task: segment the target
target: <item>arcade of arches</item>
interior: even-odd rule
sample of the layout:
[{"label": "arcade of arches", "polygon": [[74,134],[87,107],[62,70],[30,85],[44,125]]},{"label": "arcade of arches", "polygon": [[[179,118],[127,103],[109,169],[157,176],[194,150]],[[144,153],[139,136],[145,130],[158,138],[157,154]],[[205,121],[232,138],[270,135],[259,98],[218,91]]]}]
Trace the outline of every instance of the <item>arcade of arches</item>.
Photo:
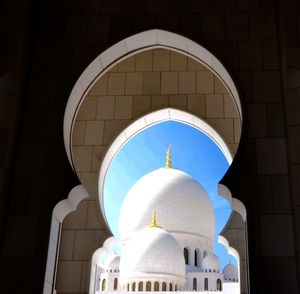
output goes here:
[{"label": "arcade of arches", "polygon": [[[69,214],[63,222],[58,264],[56,289],[58,293],[86,292],[88,288],[90,261],[93,253],[108,236],[101,214],[97,200],[97,183],[102,159],[115,137],[133,121],[151,112],[169,107],[182,110],[197,116],[207,122],[222,136],[233,156],[236,152],[241,133],[241,119],[234,101],[223,83],[209,68],[182,54],[165,49],[151,49],[132,56],[117,64],[99,79],[87,94],[77,114],[72,135],[72,147],[74,167],[81,182],[87,190],[90,197],[80,203],[76,211]],[[234,219],[234,226],[228,228],[224,235],[232,241],[232,245],[240,252],[241,263],[244,269],[241,279],[244,284],[246,279],[245,273],[246,263],[244,232],[244,223],[237,213]],[[235,240],[231,236],[233,232],[236,236]]]}]

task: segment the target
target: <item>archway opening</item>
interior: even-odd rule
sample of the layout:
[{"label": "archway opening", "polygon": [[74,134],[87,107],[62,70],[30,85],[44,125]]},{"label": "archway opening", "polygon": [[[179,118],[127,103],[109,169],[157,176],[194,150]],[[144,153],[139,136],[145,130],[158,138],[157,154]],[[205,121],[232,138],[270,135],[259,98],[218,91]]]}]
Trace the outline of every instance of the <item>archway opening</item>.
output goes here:
[{"label": "archway opening", "polygon": [[[137,180],[151,171],[164,166],[165,162],[166,151],[169,145],[172,144],[172,167],[185,171],[199,182],[208,191],[215,210],[216,220],[215,243],[215,250],[225,253],[226,249],[219,245],[217,238],[227,222],[231,213],[230,203],[225,199],[218,195],[218,183],[228,169],[231,158],[226,158],[223,152],[217,143],[218,138],[213,139],[205,133],[193,126],[174,120],[168,120],[153,125],[140,131],[123,145],[111,161],[105,177],[103,189],[103,208],[107,221],[114,236],[119,240],[120,236],[119,228],[120,224],[119,216],[122,204],[128,191]],[[187,264],[193,265],[194,260],[190,260],[191,256],[195,259],[195,254],[192,255],[189,248],[184,248],[184,256]],[[224,267],[227,262],[227,259],[222,266]],[[137,211],[134,217],[138,217]],[[197,165],[193,164],[197,161]],[[158,212],[159,218],[159,207]]]},{"label": "archway opening", "polygon": [[[235,112],[236,117],[231,117],[232,122],[240,128],[241,118],[240,104],[234,84],[227,72],[219,61],[202,47],[181,36],[158,30],[151,31],[142,33],[138,36],[131,37],[123,41],[127,50],[123,50],[122,41],[113,48],[108,55],[106,54],[107,59],[103,58],[105,54],[100,56],[90,66],[81,76],[72,93],[67,107],[65,119],[65,137],[66,149],[72,165],[89,194],[94,196],[98,193],[94,193],[96,185],[95,181],[99,166],[107,149],[111,144],[115,134],[126,127],[136,118],[131,116],[130,119],[121,118],[124,123],[120,129],[116,130],[114,134],[105,138],[105,129],[103,138],[107,139],[106,146],[86,140],[89,136],[87,132],[89,126],[90,130],[102,124],[98,122],[93,122],[86,118],[82,119],[91,107],[91,101],[96,101],[92,93],[100,89],[106,74],[108,74],[108,79],[106,83],[106,91],[110,86],[110,76],[118,75],[121,63],[124,61],[124,65],[132,56],[135,61],[135,69],[137,64],[135,55],[138,53],[145,57],[151,51],[150,55],[154,58],[154,50],[163,54],[166,49],[170,63],[173,56],[183,55],[186,62],[186,69],[177,71],[179,85],[180,83],[180,78],[190,74],[189,71],[196,71],[196,93],[176,93],[174,98],[174,94],[168,93],[168,105],[158,105],[158,108],[173,106],[170,101],[175,101],[180,102],[175,107],[179,109],[192,111],[201,108],[198,104],[188,109],[190,103],[194,98],[198,99],[201,95],[198,91],[198,75],[201,76],[200,71],[209,71],[204,75],[210,75],[214,85],[218,85],[221,96],[223,100],[223,113],[225,113],[225,96],[233,101]],[[155,42],[151,44],[134,44],[135,38],[143,39],[144,34],[148,36],[155,36]],[[122,144],[137,131],[132,128],[121,134],[125,139]],[[239,140],[239,134],[236,141],[234,140],[229,147],[234,154]],[[91,163],[89,158],[83,159],[82,155],[87,153],[87,149],[91,149],[92,153],[90,158],[93,158]],[[115,116],[110,117],[111,123],[109,129],[112,130],[117,122]],[[216,129],[217,121],[222,118],[215,117],[208,119]],[[150,107],[146,112],[152,111],[153,99],[152,94],[150,94]],[[188,95],[186,107],[181,102],[184,95]],[[166,72],[173,72],[169,76],[176,74],[176,70],[169,68]],[[125,78],[132,74],[136,74],[136,72],[125,72]],[[112,156],[116,153],[116,149],[109,148]],[[113,94],[116,103],[116,97],[121,94]],[[114,104],[114,116],[116,112],[116,104]],[[151,37],[148,39],[150,43],[154,41]],[[197,68],[191,69],[192,63]],[[216,94],[216,87],[211,94]],[[82,133],[83,125],[86,130]],[[86,149],[90,142],[93,147],[90,146]],[[161,77],[165,74],[160,71]],[[97,97],[96,104],[100,101]],[[105,120],[103,125],[108,125]],[[126,97],[126,85],[124,91]],[[140,112],[140,116],[146,114]],[[188,73],[181,74],[180,71]],[[103,169],[106,171],[108,165]],[[181,85],[187,84],[184,81]],[[194,95],[198,96],[190,99]],[[197,116],[202,116],[198,112]],[[93,163],[95,157],[96,164]],[[102,167],[106,165],[104,161]],[[104,113],[108,114],[107,109]],[[154,71],[153,67],[150,72]],[[84,161],[87,165],[82,164]],[[93,152],[97,149],[97,153]]]},{"label": "archway opening", "polygon": [[[103,196],[103,207],[106,218],[116,238],[120,238],[118,230],[119,225],[122,224],[119,219],[120,208],[129,189],[137,180],[145,174],[164,165],[165,159],[165,152],[158,152],[167,150],[170,140],[173,144],[172,151],[172,167],[186,171],[199,181],[209,192],[209,196],[212,202],[215,206],[216,226],[215,242],[213,246],[203,251],[204,258],[208,252],[213,252],[220,258],[221,266],[221,271],[230,259],[235,266],[239,266],[239,260],[228,256],[227,248],[221,246],[218,242],[218,236],[226,224],[231,213],[231,203],[225,198],[218,196],[218,184],[220,180],[226,172],[231,162],[230,152],[220,142],[222,138],[217,136],[213,138],[209,133],[209,128],[197,129],[196,124],[192,125],[183,121],[183,115],[191,116],[190,114],[181,112],[174,110],[177,115],[180,113],[181,121],[177,121],[169,115],[167,119],[162,120],[141,129],[124,144],[122,144],[115,155],[107,154],[111,156],[110,163],[106,170],[106,174],[104,179]],[[188,248],[184,248],[183,253],[187,265],[194,266],[193,262],[198,258],[196,248],[189,252]],[[172,113],[173,109],[160,110],[161,113]],[[208,274],[220,273],[215,270],[208,270]],[[139,218],[139,212],[135,211],[134,218]],[[218,284],[214,283],[211,287],[216,288]],[[209,127],[204,121],[202,126]],[[193,162],[197,162],[199,165],[195,167]],[[201,179],[201,174],[206,177]],[[183,150],[190,150],[187,153]],[[117,194],[119,199],[115,198]],[[156,117],[160,116],[156,113]],[[218,211],[222,212],[220,215]],[[128,215],[127,218],[132,216]]]},{"label": "archway opening", "polygon": [[[140,131],[121,147],[119,151],[112,159],[106,173],[104,191],[104,211],[110,213],[114,213],[110,216],[106,215],[107,220],[112,227],[117,226],[111,229],[119,239],[117,216],[119,210],[112,207],[121,207],[123,199],[121,195],[125,195],[129,188],[144,174],[163,165],[165,160],[165,152],[160,152],[156,150],[166,151],[168,144],[162,137],[174,143],[172,148],[172,163],[175,168],[183,169],[196,178],[210,191],[209,195],[216,198],[218,202],[212,201],[216,206],[217,228],[215,238],[214,251],[221,260],[221,271],[228,262],[229,258],[226,250],[219,245],[217,237],[224,227],[231,213],[230,203],[225,198],[219,197],[217,190],[218,183],[227,170],[231,161],[226,158],[225,153],[220,147],[221,144],[217,144],[218,138],[214,140],[204,132],[186,123],[169,119],[163,122],[157,123]],[[187,265],[190,259],[188,249],[184,247],[184,255]],[[213,152],[214,147],[219,156],[215,157],[216,163],[211,162],[213,156],[208,154]],[[193,162],[198,162],[201,167],[200,172],[198,165],[194,171],[186,166],[193,166]],[[194,260],[198,260],[197,251],[195,248],[194,254],[190,262],[193,265]],[[210,168],[216,172],[216,166],[218,171],[212,184],[213,178]],[[206,177],[201,180],[197,172],[203,173]],[[238,261],[231,257],[232,262],[238,266]],[[218,209],[224,213],[219,216]],[[153,133],[147,139],[147,133]],[[133,179],[129,180],[129,175],[133,175]],[[114,195],[118,195],[121,199],[116,199]],[[198,145],[192,146],[199,139]],[[216,272],[216,270],[209,270],[209,273]],[[213,184],[214,188],[205,185]],[[152,158],[154,153],[155,157],[154,163]],[[198,157],[202,152],[202,159]],[[207,253],[205,249],[203,259]],[[136,147],[131,149],[130,144]],[[183,152],[188,149],[190,152]],[[121,186],[124,180],[124,187]],[[136,213],[134,217],[139,217]],[[117,191],[115,188],[122,189]],[[164,136],[160,135],[164,132]],[[126,175],[124,179],[122,177]],[[223,208],[221,202],[223,202]]]}]

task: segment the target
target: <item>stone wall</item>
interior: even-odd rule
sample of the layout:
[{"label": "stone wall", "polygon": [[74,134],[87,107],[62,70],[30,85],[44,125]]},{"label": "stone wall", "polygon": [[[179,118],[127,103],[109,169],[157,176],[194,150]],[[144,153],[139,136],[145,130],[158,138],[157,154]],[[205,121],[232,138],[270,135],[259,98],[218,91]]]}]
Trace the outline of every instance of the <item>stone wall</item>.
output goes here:
[{"label": "stone wall", "polygon": [[153,111],[169,107],[176,108],[196,115],[211,124],[224,139],[234,155],[240,138],[241,127],[238,113],[232,98],[220,81],[210,70],[181,54],[162,49],[144,51],[120,63],[102,77],[93,87],[84,99],[77,116],[72,136],[72,147],[74,164],[77,174],[88,191],[95,190],[96,181],[93,188],[86,183],[87,178],[91,184],[93,180],[97,180],[97,176],[91,174],[99,173],[100,164],[106,151],[117,135],[136,119]]},{"label": "stone wall", "polygon": [[[6,199],[2,210],[5,214],[4,231],[1,237],[1,267],[5,269],[2,275],[2,291],[9,293],[29,292],[38,294],[42,291],[52,209],[57,202],[65,198],[72,187],[77,183],[65,155],[62,136],[62,123],[65,106],[72,87],[80,74],[94,58],[111,45],[128,36],[147,29],[159,28],[179,33],[198,42],[216,55],[231,73],[239,88],[243,104],[245,122],[240,147],[232,167],[223,181],[237,198],[247,205],[249,230],[250,272],[252,292],[259,293],[298,293],[300,277],[299,266],[299,226],[299,120],[300,114],[298,77],[300,41],[299,29],[300,3],[295,0],[227,1],[127,0],[30,1],[23,6],[13,1],[4,0],[1,9],[1,74],[9,71],[18,72],[22,59],[29,65],[20,79],[23,85],[20,91],[20,113],[6,106],[0,109],[8,116],[2,116],[4,122],[8,122],[15,113],[17,117],[17,128],[1,127],[1,140],[6,144],[7,133],[18,139],[6,148],[12,153],[9,174],[4,170],[7,166],[1,165],[5,178],[1,181],[9,184],[1,192],[1,199]],[[16,48],[27,42],[28,54],[16,55]],[[24,14],[29,15],[30,24],[24,22]],[[17,38],[17,32],[21,32],[21,38]],[[28,34],[23,31],[26,26]]]}]

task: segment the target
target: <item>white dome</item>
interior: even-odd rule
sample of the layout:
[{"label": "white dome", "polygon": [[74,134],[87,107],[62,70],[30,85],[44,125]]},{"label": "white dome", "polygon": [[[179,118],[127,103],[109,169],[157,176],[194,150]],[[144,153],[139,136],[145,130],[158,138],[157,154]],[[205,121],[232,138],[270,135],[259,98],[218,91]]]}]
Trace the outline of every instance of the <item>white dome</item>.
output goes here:
[{"label": "white dome", "polygon": [[108,256],[104,263],[104,267],[108,269],[117,269],[119,268],[120,260],[120,256],[114,255],[116,254],[110,254],[112,255]]},{"label": "white dome", "polygon": [[229,264],[225,266],[223,270],[224,278],[225,280],[238,281],[238,270],[236,266],[230,263]]},{"label": "white dome", "polygon": [[121,278],[135,278],[144,275],[155,275],[159,274],[170,275],[183,278],[185,277],[185,265],[182,248],[173,236],[161,228],[153,228],[149,227],[143,229],[127,241],[122,249],[120,265]]},{"label": "white dome", "polygon": [[127,239],[135,233],[143,228],[149,223],[153,210],[157,211],[159,223],[164,229],[171,233],[188,233],[202,236],[211,240],[213,240],[215,228],[215,224],[214,211],[208,195],[202,186],[190,176],[182,171],[171,168],[161,168],[145,175],[134,184],[129,191],[122,204],[119,220],[119,227],[121,239]]},{"label": "white dome", "polygon": [[206,271],[212,270],[210,271],[216,270],[214,271],[219,272],[220,270],[220,265],[219,258],[215,255],[211,253],[209,253],[203,260],[202,264],[202,268],[204,271],[208,270]]}]

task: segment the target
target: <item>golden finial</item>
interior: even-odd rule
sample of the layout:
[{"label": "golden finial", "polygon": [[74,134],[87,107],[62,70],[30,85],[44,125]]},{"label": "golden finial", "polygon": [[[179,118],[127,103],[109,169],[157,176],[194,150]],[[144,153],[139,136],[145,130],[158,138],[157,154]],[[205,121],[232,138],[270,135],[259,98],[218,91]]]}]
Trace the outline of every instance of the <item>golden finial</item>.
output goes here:
[{"label": "golden finial", "polygon": [[171,150],[171,145],[168,147],[166,159],[166,163],[165,167],[167,168],[171,168],[171,155],[170,148]]},{"label": "golden finial", "polygon": [[156,212],[154,209],[152,216],[152,221],[150,226],[148,227],[155,228],[161,228],[161,227],[157,225],[156,218]]}]

